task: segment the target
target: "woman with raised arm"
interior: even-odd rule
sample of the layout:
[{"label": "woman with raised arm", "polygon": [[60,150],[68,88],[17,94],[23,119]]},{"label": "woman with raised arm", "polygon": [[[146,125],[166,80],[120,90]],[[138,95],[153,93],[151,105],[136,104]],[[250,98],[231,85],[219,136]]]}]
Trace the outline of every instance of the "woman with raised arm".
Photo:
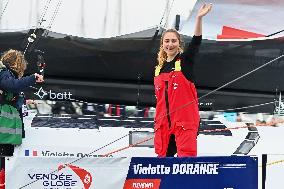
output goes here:
[{"label": "woman with raised arm", "polygon": [[199,116],[197,92],[194,83],[193,65],[195,56],[198,51],[202,38],[202,18],[212,9],[212,4],[205,4],[199,9],[196,20],[194,35],[191,42],[187,48],[183,52],[181,38],[179,33],[173,29],[166,30],[162,35],[160,43],[160,49],[158,55],[158,65],[156,66],[154,79],[155,93],[157,99],[155,121],[155,136],[154,141],[155,151],[159,157],[173,156],[177,152],[178,157],[197,156],[197,136],[200,118]]}]

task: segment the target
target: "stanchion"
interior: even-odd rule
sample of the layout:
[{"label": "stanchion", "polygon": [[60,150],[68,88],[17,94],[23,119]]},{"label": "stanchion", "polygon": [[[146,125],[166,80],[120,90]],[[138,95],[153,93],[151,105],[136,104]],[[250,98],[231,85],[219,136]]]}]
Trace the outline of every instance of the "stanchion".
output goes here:
[{"label": "stanchion", "polygon": [[266,177],[266,172],[267,158],[267,154],[262,154],[262,189],[265,189]]}]

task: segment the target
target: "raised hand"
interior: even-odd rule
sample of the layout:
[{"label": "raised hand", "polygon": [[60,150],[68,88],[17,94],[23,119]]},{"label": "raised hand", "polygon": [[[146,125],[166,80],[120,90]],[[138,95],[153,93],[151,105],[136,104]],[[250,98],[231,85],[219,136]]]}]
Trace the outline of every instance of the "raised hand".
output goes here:
[{"label": "raised hand", "polygon": [[203,4],[203,5],[199,10],[197,16],[198,18],[202,18],[204,16],[211,10],[213,5],[212,4],[212,3],[208,4]]},{"label": "raised hand", "polygon": [[36,82],[39,83],[40,83],[44,81],[43,76],[39,74],[35,73],[34,76],[35,74]]}]

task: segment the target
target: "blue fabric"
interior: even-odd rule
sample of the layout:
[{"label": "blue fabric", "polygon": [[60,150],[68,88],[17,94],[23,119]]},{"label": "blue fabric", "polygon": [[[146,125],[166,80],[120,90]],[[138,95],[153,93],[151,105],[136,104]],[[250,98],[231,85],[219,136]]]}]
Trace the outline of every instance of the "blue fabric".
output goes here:
[{"label": "blue fabric", "polygon": [[16,79],[15,77],[9,70],[5,69],[0,72],[0,89],[5,91],[15,93],[17,94],[28,89],[29,86],[34,85],[34,84],[36,81],[36,79],[34,75],[27,76],[20,79]]}]

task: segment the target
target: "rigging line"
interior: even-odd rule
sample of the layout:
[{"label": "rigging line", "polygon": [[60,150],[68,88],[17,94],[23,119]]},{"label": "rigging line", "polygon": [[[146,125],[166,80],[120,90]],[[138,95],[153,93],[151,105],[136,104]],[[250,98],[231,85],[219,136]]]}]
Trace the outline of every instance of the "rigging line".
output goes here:
[{"label": "rigging line", "polygon": [[279,30],[281,31],[278,31],[274,33],[264,36],[266,37],[270,37],[277,34],[284,32],[284,30]]},{"label": "rigging line", "polygon": [[[25,55],[26,52],[30,44],[34,42],[37,37],[35,33],[38,28],[35,28],[33,33],[28,37],[28,42],[26,46],[23,54]],[[62,2],[62,0],[58,0],[60,1],[58,2],[55,10],[53,13],[53,15],[49,24],[48,28],[52,28],[51,27],[56,16],[59,10],[59,8]],[[40,27],[43,21],[46,21],[43,19],[44,17],[45,16],[50,4],[51,0],[50,0],[48,1],[47,1],[44,11],[43,15],[41,19],[38,23],[40,24],[39,27]],[[48,35],[48,31],[46,31],[44,36],[46,37]]]},{"label": "rigging line", "polygon": [[154,137],[152,136],[150,137],[148,137],[144,139],[140,140],[133,144],[129,145],[128,146],[117,149],[110,152],[102,155],[102,157],[108,157],[108,156],[113,154],[127,149],[131,147],[134,147],[138,145],[153,139]]},{"label": "rigging line", "polygon": [[108,16],[109,8],[109,0],[106,0],[105,3],[106,3],[105,8],[106,6],[105,10],[106,9],[105,11],[103,25],[103,30],[102,32],[105,36],[107,25]]},{"label": "rigging line", "polygon": [[167,11],[167,3],[164,9],[164,13],[163,11],[162,17],[158,26],[159,28],[162,24],[162,22],[164,18]]},{"label": "rigging line", "polygon": [[[284,159],[282,160],[274,161],[266,164],[266,166],[270,166],[278,164],[280,164],[284,163]],[[262,165],[260,165],[257,167],[262,167]],[[283,157],[283,154],[279,154],[282,155]],[[272,155],[270,154],[269,154],[267,155]]]},{"label": "rigging line", "polygon": [[[279,59],[283,57],[284,55],[282,55],[256,68],[245,74],[244,74],[229,82],[228,82],[214,90],[198,98],[198,100],[203,98],[233,83],[238,80],[243,78],[248,75],[262,68]],[[128,134],[126,134],[117,139],[112,141],[107,144],[96,149],[89,153],[87,154],[89,155],[102,149],[130,135]],[[190,102],[185,104],[162,116],[155,120],[159,120],[181,109],[186,107],[186,106],[190,105],[194,102],[196,102],[196,100],[194,100]],[[69,163],[65,164],[66,165],[74,163],[84,158],[85,157],[81,157]],[[23,188],[27,186],[40,180],[41,179],[38,179],[27,184],[20,188]],[[137,131],[151,124],[153,123],[150,123],[150,124],[146,124],[142,127],[138,129],[137,129],[133,131]],[[57,171],[56,169],[55,171],[54,171],[48,174],[51,174]]]},{"label": "rigging line", "polygon": [[[247,125],[245,126],[241,126],[229,128],[219,129],[208,129],[199,131],[201,134],[201,132],[204,133],[218,132],[225,131],[235,130],[247,128],[261,127],[266,126],[272,126],[270,125]],[[148,141],[154,139],[154,136],[151,136],[140,140],[133,144],[117,149],[107,153],[103,155],[102,156],[102,157],[106,157],[115,153],[131,148]],[[281,121],[279,122],[276,123],[280,123],[284,122],[284,121]],[[155,131],[154,132],[155,134]]]},{"label": "rigging line", "polygon": [[[247,128],[264,127],[273,126],[273,124],[283,123],[284,122],[283,120],[281,121],[277,121],[265,124],[252,124],[244,126],[240,126],[228,128],[218,129],[209,129],[201,130],[198,132],[206,133],[217,132],[226,131],[242,129]],[[102,157],[106,157],[113,154],[127,149],[131,147],[134,147],[138,145],[148,141],[154,139],[154,136],[151,136],[140,140],[133,144],[117,149],[107,153],[103,155],[102,156]],[[281,164],[283,161],[282,159]],[[154,132],[155,134],[155,131]]]},{"label": "rigging line", "polygon": [[[245,47],[245,46],[250,44],[252,41],[253,41],[255,40],[250,40],[248,41],[244,41],[242,45],[241,43],[240,45],[229,48],[227,49],[230,50],[234,50],[239,49]],[[270,37],[280,33],[284,32],[284,30],[280,30],[280,31],[274,33],[264,36],[265,38]],[[244,38],[247,39],[252,39],[250,38]],[[241,41],[236,41],[239,42]],[[267,39],[263,39],[265,40]]]},{"label": "rigging line", "polygon": [[52,16],[52,17],[48,26],[48,28],[49,30],[52,26],[54,22],[55,18],[57,15],[59,11],[60,6],[61,6],[63,0],[59,0],[57,4],[56,8],[53,15]]},{"label": "rigging line", "polygon": [[44,18],[46,14],[52,0],[47,0],[45,5],[44,8],[42,15],[41,15],[39,20],[38,21],[39,26],[37,27],[40,27],[43,22],[44,20],[45,22]]},{"label": "rigging line", "polygon": [[32,34],[30,34],[30,36],[28,38],[28,42],[24,50],[23,54],[25,55],[28,48],[30,44],[34,42],[37,36],[36,37],[36,33],[35,35],[37,29],[41,27],[42,23],[45,21],[44,18],[50,5],[51,1],[52,0],[47,0],[40,18],[37,23],[38,25],[34,30]]},{"label": "rigging line", "polygon": [[[283,57],[284,55],[282,55],[260,66],[245,74],[244,74],[229,82],[228,82],[220,87],[198,98],[198,100],[202,99],[211,94],[235,82],[240,79],[244,78],[246,76],[262,68],[279,59]],[[189,105],[196,101],[197,100],[193,100],[188,103],[177,108],[168,113],[157,118],[156,121],[161,119],[183,108],[184,108]],[[135,130],[133,131],[137,131],[147,126],[152,124],[153,123],[149,123],[147,124],[146,124],[142,127]],[[99,150],[103,148],[100,148],[90,153],[91,154],[98,151]],[[120,140],[125,137],[129,135],[128,133],[127,135],[125,135],[118,140]],[[112,142],[110,143],[105,145],[105,147],[111,145],[112,143]]]},{"label": "rigging line", "polygon": [[7,0],[7,1],[2,12],[1,11],[0,20],[1,21],[3,15],[6,10],[8,5],[10,1],[11,0]]},{"label": "rigging line", "polygon": [[[154,41],[156,38],[159,32],[163,21],[165,17],[165,15],[167,11],[167,3],[166,5],[164,11],[162,15],[162,17],[160,21],[159,25],[158,25],[154,35],[153,34],[152,40]],[[172,3],[171,7],[173,4],[174,0],[172,2]]]},{"label": "rigging line", "polygon": [[[183,105],[175,109],[168,114],[170,114],[175,112],[195,102],[196,104],[197,100],[198,100],[202,99],[219,90],[239,80],[262,68],[283,57],[284,57],[284,54],[283,54],[268,62],[248,72],[247,73],[240,76],[234,79],[229,82],[228,82],[217,88],[203,95],[196,100],[194,100]],[[168,115],[163,115],[163,117],[164,117]]]},{"label": "rigging line", "polygon": [[173,4],[175,0],[172,0],[172,2],[168,10],[168,12],[167,9],[168,6],[166,6],[166,10],[164,11],[168,13],[167,14],[167,16],[163,27],[165,28],[168,22],[169,16],[170,13],[173,6]]},{"label": "rigging line", "polygon": [[271,104],[274,104],[275,102],[276,101],[273,101],[269,102],[258,104],[247,106],[234,108],[221,110],[213,110],[217,112],[222,112],[229,111],[238,110],[252,108],[256,107],[263,106]]},{"label": "rigging line", "polygon": [[136,106],[139,107],[140,97],[141,83],[141,75],[139,72],[137,79],[137,97]]},{"label": "rigging line", "polygon": [[[274,114],[276,114],[281,115],[279,114],[283,113],[283,106],[282,108],[283,104],[281,94],[283,90],[284,89],[280,87],[281,79],[280,77],[276,77],[275,80],[277,81],[277,85],[275,91],[275,99],[278,99],[278,101],[275,101],[274,108]],[[280,53],[283,53],[284,55],[284,51],[283,47],[280,51]]]}]

